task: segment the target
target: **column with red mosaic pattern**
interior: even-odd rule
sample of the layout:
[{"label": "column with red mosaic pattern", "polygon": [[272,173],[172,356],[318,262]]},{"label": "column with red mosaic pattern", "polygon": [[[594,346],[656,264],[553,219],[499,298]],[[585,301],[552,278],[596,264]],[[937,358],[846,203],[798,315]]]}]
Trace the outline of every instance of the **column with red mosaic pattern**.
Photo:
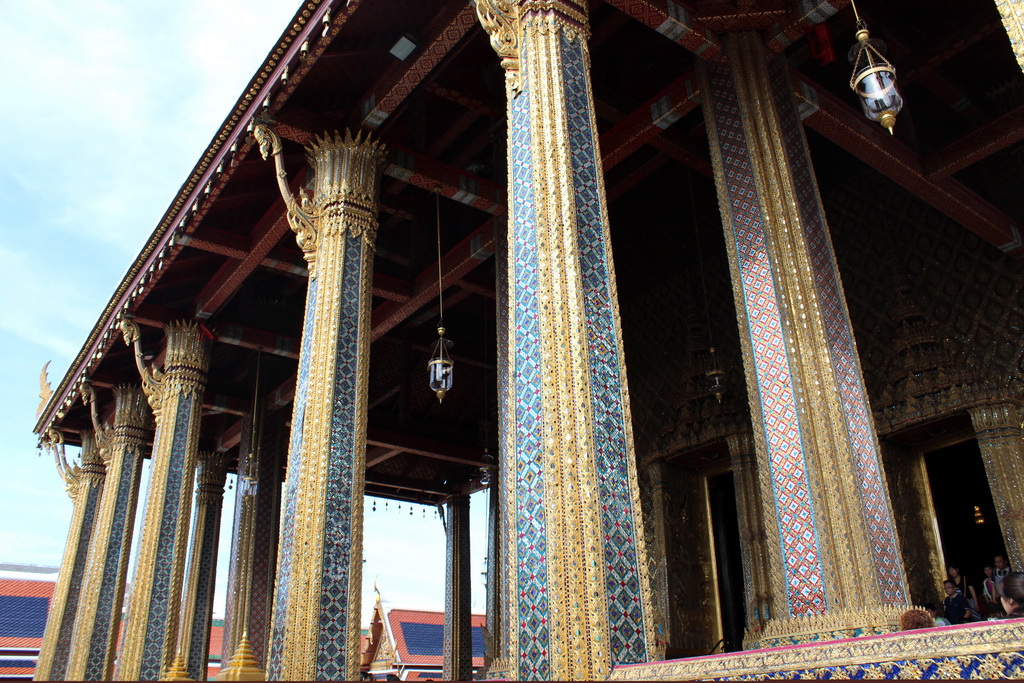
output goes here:
[{"label": "column with red mosaic pattern", "polygon": [[505,547],[502,561],[512,568],[507,596],[509,617],[500,655],[491,665],[490,673],[523,680],[587,680],[607,677],[616,663],[645,661],[653,656],[653,620],[607,210],[590,79],[588,4],[583,0],[477,0],[477,12],[506,71],[508,128],[509,246],[508,354],[502,361],[508,364],[500,466]]},{"label": "column with red mosaic pattern", "polygon": [[753,638],[763,646],[892,631],[908,601],[903,567],[858,356],[824,214],[784,58],[767,52],[757,34],[737,34],[726,37],[726,51],[700,65],[701,88],[744,352],[744,362],[755,430],[758,475],[771,563],[770,620]]}]

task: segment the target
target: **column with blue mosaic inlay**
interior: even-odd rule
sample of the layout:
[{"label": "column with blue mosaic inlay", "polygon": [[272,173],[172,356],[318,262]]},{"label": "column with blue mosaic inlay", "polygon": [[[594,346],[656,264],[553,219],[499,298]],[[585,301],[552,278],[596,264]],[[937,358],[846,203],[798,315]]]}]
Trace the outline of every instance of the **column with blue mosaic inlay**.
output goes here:
[{"label": "column with blue mosaic inlay", "polygon": [[[105,465],[93,431],[85,430],[81,434],[81,447],[80,464],[59,467],[68,493],[73,502],[72,519],[58,578],[55,586],[34,676],[36,680],[65,680],[74,625],[86,572],[86,563],[102,495],[105,475]],[[49,448],[60,449],[59,458],[63,460],[63,448],[51,443]]]},{"label": "column with blue mosaic inlay", "polygon": [[147,366],[143,358],[139,329],[133,321],[126,319],[122,323],[126,343],[133,345],[146,394],[154,413],[157,426],[152,455],[151,477],[119,659],[115,675],[118,680],[158,680],[171,664],[177,652],[180,610],[188,547],[193,485],[197,461],[202,400],[210,358],[210,342],[197,325],[188,321],[165,325],[166,347],[163,370]]},{"label": "column with blue mosaic inlay", "polygon": [[151,434],[152,413],[140,387],[119,386],[113,390],[115,404],[114,423],[110,433],[104,488],[88,559],[70,651],[67,680],[109,680],[112,676],[138,499],[144,448]]},{"label": "column with blue mosaic inlay", "polygon": [[456,681],[473,680],[472,656],[471,607],[471,587],[469,517],[470,504],[469,495],[458,494],[450,497],[446,504],[446,583],[443,664],[443,679]]},{"label": "column with blue mosaic inlay", "polygon": [[297,202],[288,188],[283,165],[281,141],[268,122],[262,122],[253,130],[265,157],[273,155],[290,222],[309,265],[310,277],[294,406],[282,514],[278,568],[267,665],[269,680],[351,680],[359,678],[359,642],[361,612],[363,505],[365,474],[367,388],[373,256],[377,225],[377,205],[384,150],[378,143],[338,134],[329,135],[307,146],[307,157],[314,174],[313,196]]},{"label": "column with blue mosaic inlay", "polygon": [[517,573],[510,581],[506,650],[493,668],[524,680],[605,678],[616,663],[645,661],[654,655],[653,619],[607,210],[589,74],[589,13],[584,0],[477,0],[477,12],[506,71],[508,125],[509,247],[509,373],[501,461],[509,544],[503,560]]},{"label": "column with blue mosaic inlay", "polygon": [[873,422],[835,258],[785,60],[767,52],[757,34],[729,35],[726,52],[699,65],[704,107],[737,308],[748,389],[752,406],[760,493],[771,568],[770,620],[753,638],[761,647],[892,631],[908,601],[905,578]]}]

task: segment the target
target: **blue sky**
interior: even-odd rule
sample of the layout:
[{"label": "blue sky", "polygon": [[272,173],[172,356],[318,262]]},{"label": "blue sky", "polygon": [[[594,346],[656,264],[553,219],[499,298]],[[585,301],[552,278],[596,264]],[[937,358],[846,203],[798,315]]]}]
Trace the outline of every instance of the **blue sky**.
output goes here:
[{"label": "blue sky", "polygon": [[[102,0],[0,0],[0,43],[4,48],[4,65],[0,72],[0,381],[0,548],[0,562],[56,565],[60,563],[72,507],[50,457],[39,455],[32,429],[39,400],[38,372],[49,360],[51,384],[58,384],[121,278],[245,85],[276,41],[299,4],[293,0],[178,0],[175,4]],[[370,598],[375,575],[385,600],[403,606],[442,607],[444,592],[444,536],[434,511],[384,505],[366,505],[364,605]],[[473,496],[473,610],[483,611],[482,587],[484,514],[482,496]],[[226,535],[218,574],[227,574]],[[230,517],[231,491],[225,504],[225,527]],[[148,480],[148,467],[143,476],[143,496]]]}]

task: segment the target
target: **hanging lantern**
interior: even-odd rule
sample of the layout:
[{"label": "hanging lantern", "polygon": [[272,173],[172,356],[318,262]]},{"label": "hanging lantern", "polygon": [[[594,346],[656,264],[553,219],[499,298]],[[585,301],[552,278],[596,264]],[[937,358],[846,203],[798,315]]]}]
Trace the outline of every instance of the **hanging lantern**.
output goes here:
[{"label": "hanging lantern", "polygon": [[884,41],[870,38],[866,22],[861,20],[854,4],[854,11],[857,22],[856,38],[859,42],[849,50],[849,60],[853,67],[850,86],[859,97],[865,116],[871,120],[877,122],[893,134],[896,117],[903,105],[903,100],[897,89],[895,68],[884,56],[886,48]]},{"label": "hanging lantern", "polygon": [[708,390],[711,395],[715,397],[718,403],[722,403],[722,398],[725,392],[724,378],[725,374],[720,368],[715,358],[716,349],[712,347],[709,349],[711,357],[711,368],[705,374],[708,381]]},{"label": "hanging lantern", "polygon": [[452,375],[454,363],[450,357],[449,350],[454,343],[444,337],[445,329],[442,325],[437,328],[439,337],[434,348],[433,355],[428,364],[429,372],[429,383],[431,390],[435,392],[440,403],[452,385]]},{"label": "hanging lantern", "polygon": [[479,469],[480,473],[480,477],[479,481],[481,486],[486,487],[490,486],[492,475],[492,471],[495,461],[493,455],[491,455],[489,451],[486,447],[482,459],[482,464]]}]

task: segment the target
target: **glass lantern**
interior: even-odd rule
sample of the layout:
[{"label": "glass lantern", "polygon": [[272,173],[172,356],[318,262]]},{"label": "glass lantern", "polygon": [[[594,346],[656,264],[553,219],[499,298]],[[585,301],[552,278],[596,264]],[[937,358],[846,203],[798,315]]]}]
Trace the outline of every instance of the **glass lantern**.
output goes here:
[{"label": "glass lantern", "polygon": [[713,347],[709,349],[711,360],[711,368],[705,372],[708,383],[708,392],[716,399],[718,403],[721,403],[725,392],[725,387],[724,380],[725,372],[719,366],[716,360],[715,355],[716,349]]},{"label": "glass lantern", "polygon": [[439,337],[435,345],[433,355],[428,364],[429,372],[429,386],[436,394],[440,404],[452,385],[453,362],[448,351],[454,343],[444,337],[445,327],[437,327]]},{"label": "glass lantern", "polygon": [[864,114],[869,119],[877,122],[893,134],[896,117],[903,105],[903,100],[897,88],[895,67],[883,57],[886,47],[883,41],[871,38],[864,22],[859,20],[856,36],[858,43],[850,49],[849,60],[854,67],[850,82],[850,86],[859,97]]}]

